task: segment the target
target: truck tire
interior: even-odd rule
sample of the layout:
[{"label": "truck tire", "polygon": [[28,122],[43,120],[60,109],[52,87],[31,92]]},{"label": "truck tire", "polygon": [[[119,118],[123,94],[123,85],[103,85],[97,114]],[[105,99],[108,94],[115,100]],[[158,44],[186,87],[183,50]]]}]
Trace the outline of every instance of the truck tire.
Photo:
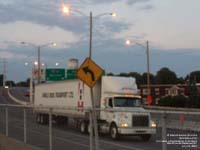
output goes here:
[{"label": "truck tire", "polygon": [[40,121],[40,114],[36,114],[36,123],[38,123],[39,125]]},{"label": "truck tire", "polygon": [[49,120],[49,119],[48,115],[44,114],[37,114],[36,117],[36,122],[40,124],[48,124]]},{"label": "truck tire", "polygon": [[88,123],[85,121],[81,121],[80,126],[80,132],[84,134],[88,133]]},{"label": "truck tire", "polygon": [[110,131],[110,135],[113,140],[115,140],[119,139],[119,135],[117,127],[115,124],[111,124]]},{"label": "truck tire", "polygon": [[41,123],[47,125],[49,122],[49,115],[48,114],[44,114],[42,115],[43,119],[43,123]]},{"label": "truck tire", "polygon": [[144,141],[149,141],[151,137],[151,134],[143,134],[145,135],[141,135],[141,139]]},{"label": "truck tire", "polygon": [[88,123],[87,128],[87,133],[90,134],[90,129],[91,131],[90,127],[90,123]]}]

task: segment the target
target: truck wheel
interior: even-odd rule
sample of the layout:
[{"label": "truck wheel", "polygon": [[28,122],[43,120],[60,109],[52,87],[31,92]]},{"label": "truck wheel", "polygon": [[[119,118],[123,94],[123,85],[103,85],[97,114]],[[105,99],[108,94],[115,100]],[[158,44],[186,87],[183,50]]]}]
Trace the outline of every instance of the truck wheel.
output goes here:
[{"label": "truck wheel", "polygon": [[[90,129],[91,125],[88,121],[87,128],[87,133],[90,134],[91,128]],[[94,128],[92,130],[94,135]]]},{"label": "truck wheel", "polygon": [[151,135],[149,134],[143,134],[145,135],[141,135],[141,139],[144,141],[149,141],[151,137]]},{"label": "truck wheel", "polygon": [[49,120],[48,119],[48,115],[44,114],[37,114],[36,117],[36,122],[40,124],[48,124]]},{"label": "truck wheel", "polygon": [[119,135],[117,127],[115,124],[112,124],[110,128],[110,135],[113,140],[117,140],[119,137]]},{"label": "truck wheel", "polygon": [[40,123],[40,114],[36,114],[36,122],[39,123]]},{"label": "truck wheel", "polygon": [[49,122],[49,115],[45,114],[43,116],[42,114],[43,123],[41,123],[47,125]]},{"label": "truck wheel", "polygon": [[41,114],[40,117],[40,124],[44,124],[44,115]]},{"label": "truck wheel", "polygon": [[81,121],[80,126],[80,132],[84,134],[88,132],[87,129],[88,131],[88,123],[85,121]]}]

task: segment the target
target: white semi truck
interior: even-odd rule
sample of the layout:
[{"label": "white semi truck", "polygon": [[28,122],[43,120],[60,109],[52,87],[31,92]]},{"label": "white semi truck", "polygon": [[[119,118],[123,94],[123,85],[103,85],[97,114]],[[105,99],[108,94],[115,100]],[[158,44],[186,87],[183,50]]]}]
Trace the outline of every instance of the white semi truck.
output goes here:
[{"label": "white semi truck", "polygon": [[[93,89],[95,104],[96,102],[96,108],[100,109],[97,114],[99,132],[109,133],[113,139],[117,139],[121,135],[135,135],[140,136],[142,140],[147,141],[150,139],[151,135],[156,133],[156,125],[151,119],[150,113],[143,109],[141,102],[140,96],[138,94],[138,89],[136,83],[135,78],[104,76],[102,76]],[[35,86],[34,105],[42,107],[40,108],[35,108],[36,118],[37,122],[42,123],[48,123],[48,118],[49,110],[42,108],[43,106],[54,107],[52,112],[53,118],[56,122],[61,122],[69,118],[73,118],[79,125],[81,133],[85,133],[89,131],[89,115],[87,109],[92,108],[91,103],[91,96],[90,89],[88,86],[78,79],[69,80],[49,83],[40,84]],[[56,107],[66,107],[69,109],[56,109]]]}]

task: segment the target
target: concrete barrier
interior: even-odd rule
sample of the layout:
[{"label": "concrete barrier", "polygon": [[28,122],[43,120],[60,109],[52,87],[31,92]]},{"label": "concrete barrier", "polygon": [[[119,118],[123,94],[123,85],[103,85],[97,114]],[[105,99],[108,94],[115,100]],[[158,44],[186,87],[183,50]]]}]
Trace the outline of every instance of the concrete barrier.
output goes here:
[{"label": "concrete barrier", "polygon": [[28,145],[13,139],[5,136],[5,135],[0,134],[0,150],[41,150],[43,149],[34,146]]}]

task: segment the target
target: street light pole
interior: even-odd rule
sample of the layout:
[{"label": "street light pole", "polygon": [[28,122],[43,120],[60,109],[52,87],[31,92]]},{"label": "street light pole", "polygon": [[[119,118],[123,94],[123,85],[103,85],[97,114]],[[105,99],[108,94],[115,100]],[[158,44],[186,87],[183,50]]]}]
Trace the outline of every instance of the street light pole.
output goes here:
[{"label": "street light pole", "polygon": [[[92,119],[93,117],[91,124],[90,122],[91,126],[90,132],[91,132],[90,136],[93,136],[93,128],[91,127],[94,127],[95,143],[94,141],[95,145],[95,149],[98,150],[99,148],[99,139],[97,123],[96,107],[96,103],[94,99],[93,90],[93,88],[90,88],[91,97],[92,107],[92,117],[93,115]],[[92,35],[93,23],[93,19],[92,12],[90,12],[90,33],[89,48],[89,58],[92,59]]]},{"label": "street light pole", "polygon": [[[93,88],[90,88],[91,97],[92,109],[92,116],[91,114],[92,118],[90,124],[91,128],[90,133],[90,141],[91,147],[89,148],[93,149],[93,144],[96,144],[95,145],[95,150],[98,150],[99,148],[99,140],[98,131],[96,115],[96,102],[94,101]],[[90,12],[89,21],[90,27],[89,31],[90,30],[89,48],[89,58],[92,59],[92,40],[93,32],[92,34],[93,28],[93,17],[92,12]],[[117,15],[114,13],[102,13],[104,14],[100,14],[96,16],[95,17],[95,18],[98,17],[106,15],[110,15],[115,16]],[[67,14],[69,14],[70,10],[69,8],[64,5],[63,6],[63,12]],[[80,14],[85,16],[85,14],[77,10],[73,9],[76,12]],[[94,127],[94,143],[93,142],[93,125]]]},{"label": "street light pole", "polygon": [[41,70],[40,67],[41,69],[40,63],[41,65],[40,60],[40,46],[38,46],[38,84],[40,84],[41,80],[40,81]]},{"label": "street light pole", "polygon": [[[33,70],[32,65],[30,69],[30,67],[28,69],[28,73],[30,74],[29,87],[29,103],[32,104],[33,104]],[[31,65],[28,64],[30,63],[27,62],[26,61],[25,66],[27,67]]]},{"label": "street light pole", "polygon": [[[150,62],[149,58],[150,60],[149,53],[149,40],[148,42],[147,40],[145,45],[143,44],[141,44],[137,42],[134,43],[145,48],[146,50],[146,56],[147,70],[147,98],[148,104],[149,106],[152,102],[151,90],[150,81]],[[131,43],[131,41],[130,40],[126,40],[126,45],[130,45]]]},{"label": "street light pole", "polygon": [[37,74],[38,80],[38,84],[42,83],[41,82],[41,66],[40,55],[40,51],[41,47],[46,47],[50,45],[56,46],[56,43],[49,43],[42,45],[37,45],[27,42],[21,42],[21,44],[25,44],[29,45],[33,47],[37,50],[37,57],[38,61],[37,62],[38,67],[37,70],[38,68]]},{"label": "street light pole", "polygon": [[146,49],[147,63],[147,82],[148,96],[149,100],[152,100],[151,95],[150,81],[150,65],[149,61],[150,63],[149,56],[149,41],[146,41]]},{"label": "street light pole", "polygon": [[92,35],[93,23],[92,12],[90,12],[90,34],[89,47],[89,57],[91,60],[92,56]]}]

